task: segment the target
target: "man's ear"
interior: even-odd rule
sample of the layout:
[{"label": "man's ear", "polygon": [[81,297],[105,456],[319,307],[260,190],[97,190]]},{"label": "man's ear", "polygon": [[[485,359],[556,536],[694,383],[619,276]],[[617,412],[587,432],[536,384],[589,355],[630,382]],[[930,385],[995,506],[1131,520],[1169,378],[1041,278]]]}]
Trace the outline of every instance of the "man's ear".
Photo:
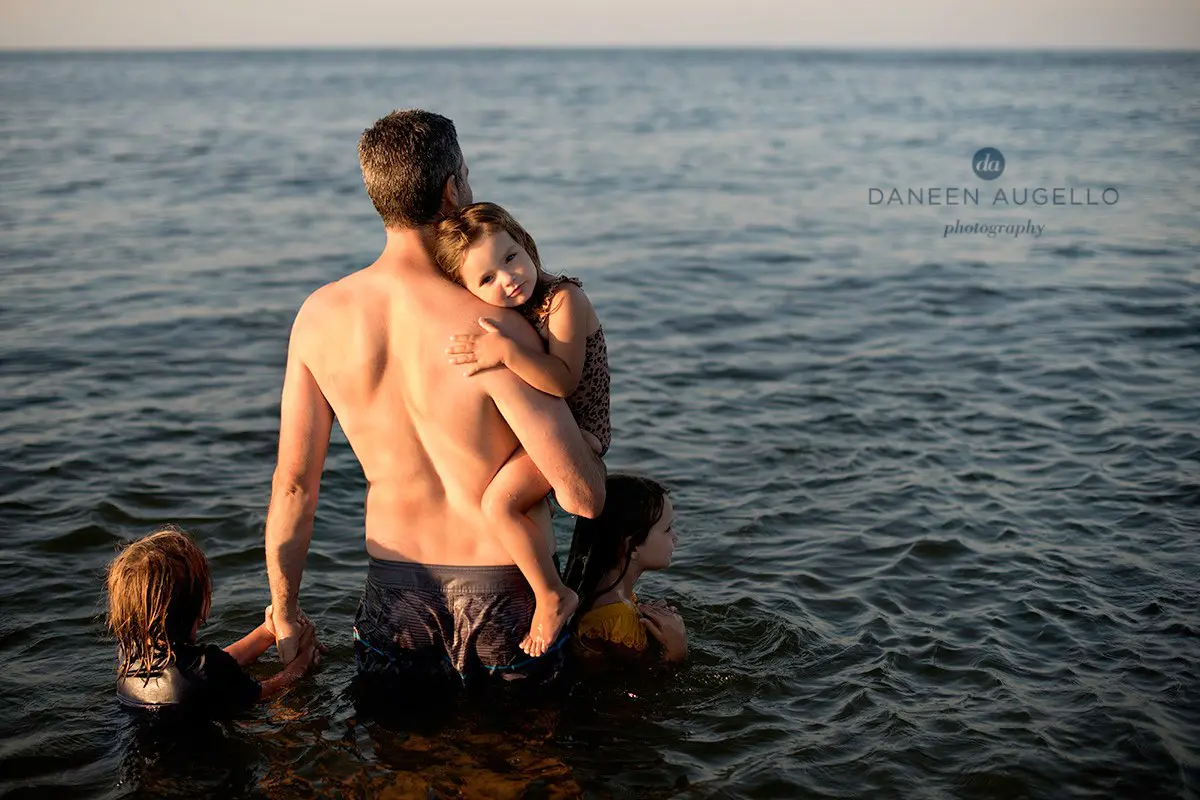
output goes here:
[{"label": "man's ear", "polygon": [[446,214],[455,210],[459,207],[459,188],[457,178],[455,174],[451,174],[447,179],[443,187],[441,208],[440,209],[440,214]]}]

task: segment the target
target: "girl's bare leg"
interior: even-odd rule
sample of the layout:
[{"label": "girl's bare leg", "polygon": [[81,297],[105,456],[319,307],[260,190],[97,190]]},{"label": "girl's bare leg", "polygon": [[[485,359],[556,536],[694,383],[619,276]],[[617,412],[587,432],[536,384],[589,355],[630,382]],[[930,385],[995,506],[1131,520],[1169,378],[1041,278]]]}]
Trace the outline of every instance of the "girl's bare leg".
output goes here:
[{"label": "girl's bare leg", "polygon": [[551,487],[522,448],[516,452],[501,468],[485,491],[483,499],[483,511],[494,523],[501,542],[533,590],[536,604],[530,631],[520,645],[522,650],[532,656],[541,656],[557,638],[563,627],[578,606],[577,594],[564,585],[553,563],[550,543],[545,535],[526,513],[546,496]]}]

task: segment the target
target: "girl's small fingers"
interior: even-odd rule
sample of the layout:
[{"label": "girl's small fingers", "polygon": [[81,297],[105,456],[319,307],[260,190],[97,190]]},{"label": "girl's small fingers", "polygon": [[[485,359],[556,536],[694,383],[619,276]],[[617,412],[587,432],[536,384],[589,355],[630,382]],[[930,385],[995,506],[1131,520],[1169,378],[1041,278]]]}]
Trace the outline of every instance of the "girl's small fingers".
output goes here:
[{"label": "girl's small fingers", "polygon": [[452,342],[459,343],[472,343],[478,336],[478,334],[457,334],[449,337]]}]

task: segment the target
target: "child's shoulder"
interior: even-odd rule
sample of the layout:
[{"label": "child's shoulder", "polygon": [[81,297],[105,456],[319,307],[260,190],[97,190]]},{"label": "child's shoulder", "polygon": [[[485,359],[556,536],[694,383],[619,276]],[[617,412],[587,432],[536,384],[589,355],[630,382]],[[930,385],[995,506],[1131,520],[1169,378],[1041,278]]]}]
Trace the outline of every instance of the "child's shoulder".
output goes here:
[{"label": "child's shoulder", "polygon": [[582,280],[579,277],[562,274],[543,274],[542,279],[548,293],[574,288],[576,290],[582,290],[583,286]]},{"label": "child's shoulder", "polygon": [[647,645],[646,633],[636,608],[625,602],[615,602],[590,609],[579,621],[577,631],[579,638],[600,640],[638,651],[644,650]]},{"label": "child's shoulder", "polygon": [[583,290],[583,283],[579,278],[565,275],[543,275],[537,294],[526,309],[525,316],[536,324],[544,323],[551,316],[562,313],[571,314],[588,314],[593,313],[591,304]]},{"label": "child's shoulder", "polygon": [[588,302],[586,294],[583,289],[583,281],[577,277],[565,275],[546,276],[543,302],[558,305],[565,301]]}]

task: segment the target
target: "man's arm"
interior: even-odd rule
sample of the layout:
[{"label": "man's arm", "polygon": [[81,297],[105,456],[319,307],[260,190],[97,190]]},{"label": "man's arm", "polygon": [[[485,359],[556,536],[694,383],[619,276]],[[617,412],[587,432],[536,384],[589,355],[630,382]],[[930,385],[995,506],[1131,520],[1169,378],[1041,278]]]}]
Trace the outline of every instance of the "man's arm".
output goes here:
[{"label": "man's arm", "polygon": [[287,663],[296,657],[301,630],[298,594],[311,537],[322,471],[328,447],[333,419],[333,411],[304,361],[307,340],[313,335],[311,297],[298,313],[292,328],[282,395],[278,459],[272,482],[272,491],[265,530],[265,547],[278,651],[281,661]]},{"label": "man's arm", "polygon": [[[507,369],[492,369],[481,373],[475,380],[485,380],[485,389],[527,453],[554,490],[559,505],[567,512],[592,519],[600,513],[604,505],[606,472],[604,463],[587,444],[564,401],[534,389]],[[530,328],[517,336],[538,337]]]}]

